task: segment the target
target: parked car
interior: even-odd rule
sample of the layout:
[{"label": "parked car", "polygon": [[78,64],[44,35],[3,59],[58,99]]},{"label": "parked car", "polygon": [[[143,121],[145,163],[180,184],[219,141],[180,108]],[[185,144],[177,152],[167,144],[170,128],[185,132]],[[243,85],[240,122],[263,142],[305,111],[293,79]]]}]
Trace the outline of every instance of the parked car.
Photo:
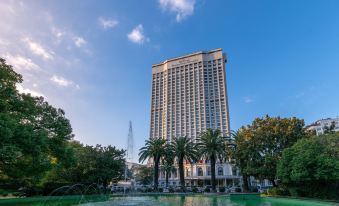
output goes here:
[{"label": "parked car", "polygon": [[123,192],[124,190],[125,189],[121,186],[112,186],[111,189],[112,192]]},{"label": "parked car", "polygon": [[233,193],[236,192],[241,192],[241,188],[238,186],[232,186],[228,188],[227,187],[227,192]]}]

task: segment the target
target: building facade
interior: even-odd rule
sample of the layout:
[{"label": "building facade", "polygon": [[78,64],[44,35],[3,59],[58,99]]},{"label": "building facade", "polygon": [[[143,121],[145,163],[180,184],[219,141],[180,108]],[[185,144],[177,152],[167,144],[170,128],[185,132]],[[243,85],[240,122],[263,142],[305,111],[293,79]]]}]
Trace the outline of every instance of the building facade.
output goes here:
[{"label": "building facade", "polygon": [[332,129],[336,132],[339,132],[339,117],[335,118],[328,118],[319,120],[311,124],[306,127],[309,130],[315,130],[316,134],[319,135],[324,134],[324,132],[326,128],[329,129],[332,124],[334,128]]},{"label": "building facade", "polygon": [[[224,136],[230,134],[230,125],[226,81],[225,64],[227,61],[226,56],[220,48],[215,50],[198,52],[175,58],[169,59],[161,63],[152,65],[152,83],[150,133],[150,138],[163,138],[169,141],[176,137],[183,136],[189,136],[195,143],[199,135],[208,128],[219,129]],[[193,164],[186,162],[185,167],[186,185],[194,185],[209,184],[210,176],[210,166],[208,161],[202,160]],[[219,185],[233,184],[240,180],[237,172],[230,164],[218,162],[216,166],[217,178]],[[177,170],[170,175],[170,183],[174,185],[178,184],[179,179]],[[160,174],[160,184],[164,184],[165,175],[162,171]]]}]

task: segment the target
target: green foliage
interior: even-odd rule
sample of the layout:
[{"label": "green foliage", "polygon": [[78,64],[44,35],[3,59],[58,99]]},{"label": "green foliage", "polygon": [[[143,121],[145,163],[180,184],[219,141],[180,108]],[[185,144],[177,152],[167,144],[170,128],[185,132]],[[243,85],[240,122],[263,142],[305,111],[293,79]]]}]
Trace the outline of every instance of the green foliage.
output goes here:
[{"label": "green foliage", "polygon": [[43,183],[44,189],[46,196],[51,190],[49,189],[54,189],[63,185],[79,183],[89,185],[95,183],[102,184],[105,189],[111,180],[120,180],[124,174],[125,162],[124,158],[125,152],[124,150],[120,150],[114,147],[110,146],[104,147],[100,145],[92,146],[85,146],[75,141],[69,143],[74,149],[74,155],[75,161],[68,168],[62,167],[55,167],[45,178]]},{"label": "green foliage", "polygon": [[284,150],[282,157],[278,165],[277,174],[283,184],[289,187],[291,195],[324,198],[338,198],[339,196],[339,139],[339,134],[332,134],[330,135],[324,135],[307,139],[302,139],[290,148]]},{"label": "green foliage", "polygon": [[281,187],[275,187],[271,188],[264,192],[263,194],[269,196],[288,196],[290,195],[289,191],[285,188]]},{"label": "green foliage", "polygon": [[174,163],[174,159],[175,155],[173,151],[172,150],[171,146],[168,142],[165,147],[165,151],[163,156],[161,168],[166,174],[166,179],[165,177],[166,183],[166,187],[168,187],[169,174],[173,171],[175,170]]},{"label": "green foliage", "polygon": [[326,126],[322,129],[324,129],[324,134],[334,134],[335,132],[335,123],[336,122],[332,121],[330,126]]},{"label": "green foliage", "polygon": [[225,187],[219,187],[219,192],[225,192]]},{"label": "green foliage", "polygon": [[137,172],[135,177],[136,181],[143,185],[148,185],[152,183],[153,178],[152,175],[153,177],[153,172],[152,168],[150,168],[146,166],[141,166],[136,170],[139,172]]},{"label": "green foliage", "polygon": [[73,137],[71,126],[63,110],[54,108],[50,105],[41,97],[33,97],[29,94],[20,94],[16,89],[15,85],[22,82],[22,77],[13,70],[12,66],[6,64],[5,60],[0,58],[0,140],[0,177],[2,182],[9,182],[18,186],[31,186],[37,184],[42,177],[56,164],[67,164],[69,151],[66,148],[67,141]]},{"label": "green foliage", "polygon": [[55,188],[68,184],[82,183],[86,184],[97,183],[101,184],[105,187],[112,178],[120,179],[124,166],[124,151],[111,146],[105,147],[98,145],[96,147],[88,146],[84,146],[77,142],[71,141],[73,137],[72,130],[69,120],[65,116],[65,112],[61,109],[57,109],[52,106],[41,97],[34,97],[29,94],[21,94],[16,89],[16,84],[22,83],[22,76],[14,71],[12,66],[6,64],[5,60],[0,57],[0,166],[0,177],[1,187],[5,188],[22,189],[19,193],[29,195],[37,195],[42,193],[47,194]]},{"label": "green foliage", "polygon": [[175,191],[173,187],[169,187],[169,193],[174,193]]},{"label": "green foliage", "polygon": [[257,193],[258,192],[258,188],[257,187],[253,187],[249,190],[252,192]]},{"label": "green foliage", "polygon": [[260,179],[270,179],[275,187],[276,171],[277,164],[281,156],[283,150],[293,145],[298,140],[305,137],[306,135],[304,128],[304,121],[296,118],[285,118],[265,116],[263,119],[256,118],[251,125],[242,128],[237,132],[235,140],[236,147],[233,153],[237,165],[240,169],[243,175],[248,176],[252,175]]},{"label": "green foliage", "polygon": [[171,149],[176,156],[177,158],[179,169],[180,185],[185,191],[184,167],[184,160],[190,161],[195,160],[197,159],[198,155],[197,149],[195,144],[193,143],[191,139],[185,136],[183,137],[179,137],[174,139],[171,143]]},{"label": "green foliage", "polygon": [[139,156],[139,162],[143,162],[147,159],[152,158],[154,165],[154,190],[157,190],[158,188],[158,181],[159,169],[160,159],[165,153],[165,149],[164,149],[166,142],[166,140],[158,138],[154,138],[145,141],[145,146],[141,148],[140,147]]},{"label": "green foliage", "polygon": [[197,145],[197,149],[202,158],[207,159],[211,161],[211,177],[212,189],[215,193],[216,191],[216,182],[215,177],[216,179],[215,168],[216,161],[217,159],[221,160],[225,159],[226,155],[227,155],[226,142],[226,138],[222,136],[220,130],[216,129],[218,130],[207,129],[207,131],[203,133],[202,134]]}]

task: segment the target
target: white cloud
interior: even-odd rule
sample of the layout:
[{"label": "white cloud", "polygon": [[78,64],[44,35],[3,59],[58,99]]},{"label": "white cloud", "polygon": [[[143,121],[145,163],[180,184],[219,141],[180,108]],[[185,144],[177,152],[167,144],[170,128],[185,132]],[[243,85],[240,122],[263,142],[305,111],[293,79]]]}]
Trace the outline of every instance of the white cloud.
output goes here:
[{"label": "white cloud", "polygon": [[77,36],[73,38],[74,42],[74,43],[77,47],[81,47],[87,43],[85,39],[81,37]]},{"label": "white cloud", "polygon": [[247,103],[251,103],[255,101],[254,99],[248,96],[244,97],[243,98],[246,104]]},{"label": "white cloud", "polygon": [[26,37],[21,40],[26,43],[28,47],[33,53],[42,57],[46,60],[50,60],[54,58],[53,57],[52,52],[48,52],[47,50],[43,48],[43,46],[36,42]]},{"label": "white cloud", "polygon": [[63,77],[55,75],[53,75],[50,79],[51,81],[59,86],[63,87],[67,87],[72,86],[76,88],[76,89],[80,89],[80,86],[76,84],[72,81],[68,80]]},{"label": "white cloud", "polygon": [[113,19],[106,19],[102,17],[101,16],[98,20],[101,27],[103,27],[105,29],[113,28],[117,26],[119,22],[117,20]]},{"label": "white cloud", "polygon": [[26,88],[24,88],[21,84],[17,84],[16,87],[19,92],[19,93],[23,93],[28,94],[28,93],[32,95],[33,96],[39,97],[42,96],[44,97],[44,94],[40,93],[41,92],[36,91]]},{"label": "white cloud", "polygon": [[193,14],[194,12],[195,0],[159,0],[160,7],[165,11],[169,10],[171,12],[176,13],[176,21],[179,22],[181,21],[188,16]]},{"label": "white cloud", "polygon": [[68,80],[64,78],[59,76],[53,75],[50,80],[60,86],[66,87],[73,84],[73,82]]},{"label": "white cloud", "polygon": [[18,55],[15,56],[7,54],[6,56],[5,54],[5,59],[7,60],[8,64],[12,65],[15,68],[13,69],[24,70],[39,70],[39,66],[33,62],[30,58],[28,58]]},{"label": "white cloud", "polygon": [[145,37],[144,32],[144,30],[142,24],[140,24],[134,28],[127,36],[130,41],[134,43],[141,44],[142,44],[146,41],[149,41],[149,39]]},{"label": "white cloud", "polygon": [[52,27],[52,33],[56,39],[58,44],[59,43],[60,43],[62,39],[66,34],[66,31],[61,30],[55,27]]}]

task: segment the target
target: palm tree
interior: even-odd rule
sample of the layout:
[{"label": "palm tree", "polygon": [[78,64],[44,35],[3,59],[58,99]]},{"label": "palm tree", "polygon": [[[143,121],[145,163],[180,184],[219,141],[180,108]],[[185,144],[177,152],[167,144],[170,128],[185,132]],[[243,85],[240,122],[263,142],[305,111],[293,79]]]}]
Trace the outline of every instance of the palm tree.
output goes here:
[{"label": "palm tree", "polygon": [[166,142],[164,139],[156,138],[152,138],[150,139],[145,141],[145,146],[139,149],[139,162],[144,162],[146,159],[151,158],[153,159],[154,163],[154,190],[157,191],[158,187],[159,167],[160,160],[162,156],[163,156],[165,152],[164,147]]},{"label": "palm tree", "polygon": [[169,176],[170,173],[175,170],[174,163],[174,154],[171,148],[171,146],[170,144],[166,144],[165,148],[165,152],[162,163],[162,167],[163,171],[165,171],[166,174],[165,181],[166,188],[168,188],[168,184]]},{"label": "palm tree", "polygon": [[185,187],[184,170],[184,160],[193,161],[191,160],[196,160],[198,155],[197,152],[195,144],[191,141],[191,139],[185,136],[181,137],[175,138],[171,145],[173,153],[176,155],[179,167],[180,184],[183,190],[185,191]]},{"label": "palm tree", "polygon": [[207,129],[207,131],[203,132],[199,141],[197,145],[199,153],[199,155],[200,153],[202,158],[210,160],[211,168],[211,180],[212,188],[213,192],[216,192],[216,180],[215,167],[216,161],[217,159],[221,160],[225,157],[227,153],[226,148],[226,138],[222,136],[220,130],[216,129],[218,130]]}]

